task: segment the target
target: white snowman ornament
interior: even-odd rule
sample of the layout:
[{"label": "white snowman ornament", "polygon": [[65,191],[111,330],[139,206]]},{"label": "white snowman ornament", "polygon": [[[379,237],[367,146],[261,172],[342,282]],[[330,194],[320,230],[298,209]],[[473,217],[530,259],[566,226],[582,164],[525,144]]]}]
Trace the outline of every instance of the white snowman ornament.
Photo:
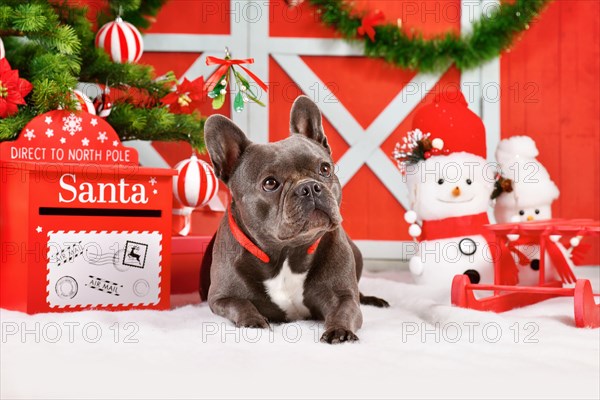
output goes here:
[{"label": "white snowman ornament", "polygon": [[[495,201],[494,214],[497,223],[528,222],[552,219],[552,204],[559,196],[559,190],[551,179],[547,170],[537,159],[539,152],[534,141],[529,136],[515,136],[502,140],[499,144],[496,151],[496,159],[501,170],[501,175],[497,177],[492,197]],[[509,247],[513,253],[513,257],[518,267],[518,279],[520,285],[530,285],[539,283],[540,249],[538,243],[529,243],[523,238],[511,237]],[[556,247],[558,252],[564,256],[559,264],[572,266],[570,255],[575,247],[579,245],[580,239],[576,237],[572,239],[571,248],[567,249],[558,241],[547,243],[548,247]],[[545,260],[545,281],[557,279],[555,268],[560,267],[557,263],[552,261],[546,253]]]},{"label": "white snowman ornament", "polygon": [[[502,172],[494,193],[495,200],[494,213],[497,223],[534,221],[535,220],[547,220],[552,218],[551,204],[559,197],[559,191],[546,169],[536,158],[539,153],[534,141],[529,136],[515,136],[501,141],[496,151],[496,159]],[[509,184],[502,184],[508,180]]]},{"label": "white snowman ornament", "polygon": [[413,130],[397,145],[394,157],[404,175],[408,190],[410,208],[404,216],[409,225],[409,234],[417,243],[417,252],[409,261],[410,271],[416,283],[429,286],[450,289],[454,276],[465,273],[472,283],[492,283],[494,275],[492,258],[487,240],[493,240],[484,226],[489,223],[487,215],[496,169],[477,154],[485,154],[485,130],[480,119],[468,109],[466,101],[460,92],[447,92],[443,95],[438,95],[432,103],[418,110],[413,121]]},{"label": "white snowman ornament", "polygon": [[[429,286],[449,288],[455,275],[466,274],[472,283],[493,283],[494,268],[484,225],[488,224],[487,210],[494,182],[494,170],[487,172],[488,166],[483,158],[467,152],[451,152],[445,148],[442,138],[431,139],[429,134],[416,130],[409,133],[404,148],[400,144],[395,154],[406,177],[411,208],[405,215],[406,221],[410,224],[409,233],[418,243],[417,253],[410,260],[409,265],[410,271],[416,283]],[[421,153],[424,156],[417,162]]]}]

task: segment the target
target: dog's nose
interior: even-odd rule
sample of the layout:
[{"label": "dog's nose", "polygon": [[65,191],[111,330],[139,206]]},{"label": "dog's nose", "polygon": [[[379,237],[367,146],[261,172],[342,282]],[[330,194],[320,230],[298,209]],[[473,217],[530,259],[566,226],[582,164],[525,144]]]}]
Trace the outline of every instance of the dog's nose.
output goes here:
[{"label": "dog's nose", "polygon": [[313,181],[309,181],[311,182],[306,182],[298,186],[295,191],[296,194],[301,197],[310,197],[319,196],[322,191],[322,187],[320,183]]}]

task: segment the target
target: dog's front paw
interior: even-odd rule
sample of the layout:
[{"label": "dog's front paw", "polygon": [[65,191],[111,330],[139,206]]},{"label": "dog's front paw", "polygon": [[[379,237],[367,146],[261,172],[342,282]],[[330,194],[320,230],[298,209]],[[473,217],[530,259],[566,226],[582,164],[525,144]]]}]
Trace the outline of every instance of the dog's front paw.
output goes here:
[{"label": "dog's front paw", "polygon": [[267,319],[261,315],[257,315],[253,316],[249,316],[245,317],[240,320],[235,324],[237,327],[258,328],[264,329],[269,328],[269,324]]},{"label": "dog's front paw", "polygon": [[333,327],[326,330],[321,337],[320,341],[324,343],[335,344],[345,342],[349,342],[358,341],[359,339],[352,331],[342,328]]}]

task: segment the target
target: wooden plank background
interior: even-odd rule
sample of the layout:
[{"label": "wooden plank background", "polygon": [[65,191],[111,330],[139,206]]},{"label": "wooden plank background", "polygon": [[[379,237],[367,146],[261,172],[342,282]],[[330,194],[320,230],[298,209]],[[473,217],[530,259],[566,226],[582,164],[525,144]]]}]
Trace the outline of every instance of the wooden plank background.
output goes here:
[{"label": "wooden plank background", "polygon": [[[501,138],[523,134],[531,136],[537,143],[541,160],[562,192],[552,210],[557,217],[600,219],[600,20],[600,2],[596,0],[555,0],[501,59]],[[411,72],[397,70],[382,61],[353,57],[302,57],[324,82],[329,82],[341,101],[354,115],[361,125],[367,126],[392,97],[412,76]],[[404,240],[408,238],[402,216],[404,211],[368,168],[363,167],[344,189],[345,226],[355,239],[384,240]],[[459,0],[426,0],[417,2],[405,0],[364,0],[353,2],[358,9],[382,9],[390,23],[402,18],[402,29],[422,32],[427,37],[451,30],[458,32],[460,28]],[[227,34],[229,30],[229,0],[172,0],[163,9],[149,33],[210,33]],[[320,24],[305,3],[295,12],[286,10],[282,0],[272,0],[270,8],[270,36],[336,37],[335,33]],[[280,83],[270,95],[273,100],[269,122],[270,140],[282,138],[287,133],[287,118],[292,99],[282,92],[285,85],[294,83],[272,59],[268,81]],[[159,74],[172,69],[180,76],[200,53],[145,53],[141,62],[153,64]],[[337,160],[348,147],[327,120],[325,125],[332,142]],[[410,116],[381,147],[388,153],[410,126]],[[442,83],[459,83],[460,73],[452,68],[444,77]],[[585,262],[599,264],[599,247],[597,240]],[[201,15],[207,8],[207,1],[219,11],[210,15]],[[182,151],[180,147],[162,146],[162,151]],[[201,110],[208,115],[214,111],[207,107]],[[227,106],[220,110],[229,113]],[[288,93],[296,92],[288,86]]]}]

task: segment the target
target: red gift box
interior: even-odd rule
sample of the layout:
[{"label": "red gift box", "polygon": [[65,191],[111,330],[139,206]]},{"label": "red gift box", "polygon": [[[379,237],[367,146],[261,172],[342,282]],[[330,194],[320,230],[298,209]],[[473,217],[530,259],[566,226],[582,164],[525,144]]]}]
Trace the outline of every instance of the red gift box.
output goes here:
[{"label": "red gift box", "polygon": [[138,308],[169,309],[171,252],[171,193],[173,169],[139,168],[137,151],[122,145],[112,127],[102,119],[84,112],[52,111],[31,120],[16,141],[0,143],[0,231],[1,235],[0,284],[0,307],[32,313],[92,309],[116,310]]}]

